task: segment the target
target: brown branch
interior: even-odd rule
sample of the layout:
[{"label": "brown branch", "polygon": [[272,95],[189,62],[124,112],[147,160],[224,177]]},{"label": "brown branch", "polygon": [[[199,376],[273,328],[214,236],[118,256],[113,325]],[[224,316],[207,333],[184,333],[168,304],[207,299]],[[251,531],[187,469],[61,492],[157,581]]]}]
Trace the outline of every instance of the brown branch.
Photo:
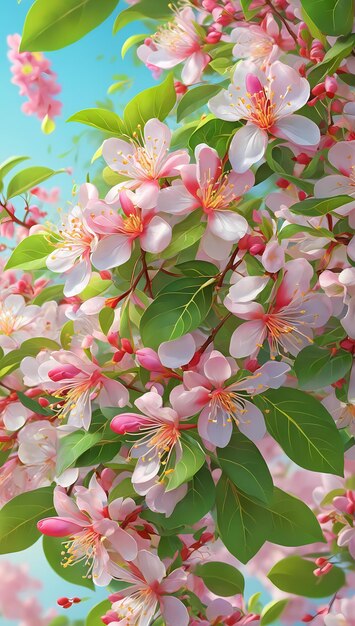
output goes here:
[{"label": "brown branch", "polygon": [[274,13],[274,14],[278,16],[278,17],[284,25],[290,35],[293,39],[296,45],[298,45],[298,42],[297,37],[293,31],[292,30],[287,21],[279,11],[273,5],[271,1],[272,0],[265,0],[266,3]]},{"label": "brown branch", "polygon": [[229,312],[212,331],[210,335],[201,347],[199,348],[198,353],[201,355],[214,340],[215,337],[226,321],[232,316],[232,312]]}]

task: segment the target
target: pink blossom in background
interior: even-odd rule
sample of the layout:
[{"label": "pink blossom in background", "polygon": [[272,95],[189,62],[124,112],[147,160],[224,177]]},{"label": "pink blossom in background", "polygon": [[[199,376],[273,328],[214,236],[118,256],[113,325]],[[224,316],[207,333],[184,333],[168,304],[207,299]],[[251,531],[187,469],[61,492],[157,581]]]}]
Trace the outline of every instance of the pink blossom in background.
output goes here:
[{"label": "pink blossom in background", "polygon": [[57,76],[51,69],[50,61],[46,59],[42,53],[38,52],[19,52],[21,40],[20,34],[8,35],[7,41],[9,47],[8,58],[12,62],[11,71],[13,75],[12,82],[19,87],[20,95],[24,96],[28,99],[22,106],[23,112],[28,115],[35,115],[42,121],[46,119],[51,120],[60,115],[62,106],[61,102],[54,97],[60,93],[61,88],[57,81]]}]

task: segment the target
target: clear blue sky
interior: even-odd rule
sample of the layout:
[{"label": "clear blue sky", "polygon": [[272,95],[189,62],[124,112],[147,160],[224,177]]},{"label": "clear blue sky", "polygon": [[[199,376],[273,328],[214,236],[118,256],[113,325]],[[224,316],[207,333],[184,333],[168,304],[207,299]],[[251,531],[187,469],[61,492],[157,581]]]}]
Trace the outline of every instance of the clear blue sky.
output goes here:
[{"label": "clear blue sky", "polygon": [[[86,128],[78,124],[68,124],[64,121],[78,110],[95,106],[107,97],[107,89],[114,82],[113,74],[129,74],[134,81],[130,90],[123,95],[119,93],[111,95],[116,111],[120,112],[126,101],[139,91],[154,84],[149,71],[143,65],[134,65],[132,51],[122,61],[120,52],[122,44],[127,37],[138,32],[144,32],[144,26],[131,25],[117,35],[112,37],[113,16],[82,40],[65,49],[48,54],[62,88],[60,97],[64,104],[62,117],[58,119],[56,131],[48,136],[41,133],[39,119],[26,116],[21,112],[22,99],[18,93],[18,88],[11,84],[6,40],[7,34],[21,33],[25,15],[31,4],[31,0],[22,0],[19,5],[16,0],[1,0],[0,17],[0,74],[1,78],[0,123],[0,162],[12,155],[30,155],[32,165],[46,165],[53,168],[73,167],[73,177],[60,176],[48,182],[48,187],[59,185],[63,190],[62,203],[70,199],[70,192],[73,181],[78,184],[85,180],[88,162],[98,146],[83,143],[76,163],[74,152],[64,156],[73,146],[72,139]],[[105,598],[105,590],[99,590],[94,594],[84,589],[67,584],[50,569],[46,562],[40,541],[23,553],[1,556],[1,560],[28,563],[31,573],[42,581],[43,587],[40,598],[46,608],[53,607],[57,598],[64,595],[90,596],[90,600],[71,609],[70,616],[78,618],[86,615],[90,607]],[[248,582],[248,591],[251,595],[261,587],[253,581]],[[14,626],[14,622],[0,618],[0,626]],[[122,8],[126,5],[121,1]]]}]

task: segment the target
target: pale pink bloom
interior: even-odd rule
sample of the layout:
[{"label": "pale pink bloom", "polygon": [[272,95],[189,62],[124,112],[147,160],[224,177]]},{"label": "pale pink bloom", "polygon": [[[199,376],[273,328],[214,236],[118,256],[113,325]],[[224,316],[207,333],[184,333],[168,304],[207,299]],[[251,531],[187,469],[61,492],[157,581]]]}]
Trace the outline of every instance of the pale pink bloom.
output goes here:
[{"label": "pale pink bloom", "polygon": [[183,63],[181,78],[186,85],[194,84],[200,81],[204,69],[209,62],[211,57],[203,51],[203,40],[195,25],[197,21],[196,17],[192,8],[187,6],[181,9],[173,11],[174,15],[167,25],[160,27],[156,33],[149,40],[139,47],[137,52],[138,56],[148,67],[151,66],[163,69],[169,69]]},{"label": "pale pink bloom", "polygon": [[88,225],[85,215],[85,209],[89,209],[92,204],[96,204],[98,200],[98,193],[96,189],[93,185],[86,183],[80,189],[78,205],[75,206],[70,213],[63,216],[63,221],[61,230],[56,235],[56,250],[51,253],[47,259],[47,268],[54,272],[63,273],[66,277],[64,292],[65,296],[73,296],[79,294],[88,284],[90,280],[92,272],[91,265],[91,255],[98,243],[98,238]]},{"label": "pale pink bloom", "polygon": [[24,406],[21,402],[17,400],[16,394],[11,394],[0,398],[0,421],[3,423],[6,430],[13,431],[17,430],[22,427],[33,412]]},{"label": "pale pink bloom", "polygon": [[196,345],[193,335],[188,333],[188,334],[182,336],[175,340],[167,341],[161,343],[158,349],[158,356],[161,363],[165,368],[179,368],[184,365],[188,364],[194,355],[196,350]]},{"label": "pale pink bloom", "polygon": [[310,282],[313,276],[313,268],[305,259],[296,259],[286,263],[284,269],[284,275],[280,284],[273,292],[267,309],[255,300],[266,284],[264,278],[255,276],[242,278],[230,288],[229,293],[224,302],[226,308],[239,317],[248,321],[241,324],[234,332],[231,338],[230,353],[237,358],[256,355],[267,338],[270,350],[272,359],[282,350],[296,356],[300,350],[313,342],[313,329],[322,327],[328,320],[332,312],[330,303],[326,295],[310,289]]},{"label": "pale pink bloom", "polygon": [[340,401],[336,396],[334,391],[321,401],[322,402],[334,419],[338,428],[348,428],[351,435],[354,436],[355,434],[355,405],[351,402],[348,403]]},{"label": "pale pink bloom", "polygon": [[36,597],[31,596],[23,600],[21,609],[23,614],[22,619],[18,624],[18,626],[50,626],[50,625],[57,614],[56,609],[51,608],[43,613],[43,608]]},{"label": "pale pink bloom", "polygon": [[333,174],[322,178],[316,182],[314,190],[315,196],[320,198],[325,197],[333,197],[343,195],[354,197],[354,202],[350,202],[336,209],[336,212],[342,215],[348,215],[355,207],[355,141],[346,141],[337,143],[331,147],[327,155],[330,163],[341,173]]},{"label": "pale pink bloom", "polygon": [[128,587],[111,596],[112,610],[117,614],[117,620],[111,622],[111,626],[149,626],[156,615],[161,614],[167,626],[189,626],[189,616],[185,605],[177,598],[171,595],[186,585],[186,574],[180,567],[167,576],[165,566],[158,556],[145,550],[140,550],[135,560],[124,568],[120,568],[119,579],[128,583]]},{"label": "pale pink bloom", "polygon": [[38,52],[19,52],[19,48],[21,40],[20,34],[8,35],[7,41],[9,48],[8,57],[12,63],[11,70],[13,75],[12,82],[20,88],[20,95],[25,97],[29,100],[22,105],[22,111],[28,115],[35,115],[42,120],[47,116],[52,120],[61,113],[62,103],[54,98],[62,89],[56,81],[57,76],[51,69],[50,61],[44,57],[42,53]]},{"label": "pale pink bloom", "polygon": [[337,543],[338,547],[347,547],[349,551],[351,556],[355,559],[355,528],[347,526],[341,530],[338,536]]},{"label": "pale pink bloom", "polygon": [[269,11],[260,25],[249,23],[234,28],[231,33],[231,41],[235,44],[233,50],[233,56],[237,59],[248,59],[263,69],[269,64],[278,59],[284,50],[291,50],[294,46],[294,41],[287,32],[285,28],[281,31],[273,15]]},{"label": "pale pink bloom", "polygon": [[159,187],[159,179],[162,178],[175,176],[179,174],[178,167],[189,162],[189,157],[186,150],[180,150],[169,153],[169,148],[171,140],[171,130],[156,118],[152,118],[145,124],[142,136],[135,135],[129,142],[122,139],[110,138],[103,143],[103,156],[109,167],[125,179],[122,183],[114,186],[106,197],[106,203],[117,199],[117,192],[123,189],[138,189],[136,196],[137,200],[137,205],[145,209],[155,208]]},{"label": "pale pink bloom", "polygon": [[284,383],[286,375],[290,368],[287,364],[276,362],[267,362],[254,373],[242,378],[237,382],[228,384],[228,380],[238,371],[237,365],[232,363],[218,351],[214,350],[203,361],[200,371],[185,371],[183,377],[183,385],[174,388],[171,394],[171,401],[182,416],[189,417],[199,413],[198,428],[200,436],[205,440],[219,447],[225,447],[229,443],[233,430],[233,425],[236,424],[240,431],[254,441],[261,439],[266,431],[264,418],[259,408],[248,399],[270,388],[278,388]]},{"label": "pale pink bloom", "polygon": [[138,460],[133,473],[132,480],[134,487],[144,489],[147,483],[150,488],[154,482],[158,482],[158,475],[162,470],[162,478],[170,467],[170,463],[173,451],[175,455],[175,463],[177,463],[181,455],[180,430],[180,417],[177,411],[169,407],[163,407],[163,399],[154,387],[150,392],[144,394],[135,400],[135,404],[142,414],[132,413],[121,413],[112,419],[111,428],[119,434],[136,433],[141,435],[131,448],[130,455]]},{"label": "pale pink bloom", "polygon": [[338,609],[342,612],[336,614],[330,613],[324,617],[324,622],[325,626],[355,626],[355,598],[345,598],[338,601],[337,606],[337,611]]},{"label": "pale pink bloom", "polygon": [[75,500],[67,495],[61,488],[56,488],[54,492],[54,504],[58,517],[45,518],[38,522],[38,528],[43,534],[56,537],[70,537],[65,544],[66,554],[62,564],[65,568],[80,562],[88,568],[85,577],[92,577],[95,584],[102,586],[108,585],[112,578],[119,576],[121,570],[117,566],[117,560],[122,559],[130,561],[136,558],[138,550],[136,539],[136,531],[130,527],[129,517],[138,509],[135,503],[131,498],[118,498],[108,503],[107,495],[98,482],[94,473],[87,488],[80,486],[74,488]]},{"label": "pale pink bloom", "polygon": [[24,384],[31,386],[39,386],[51,393],[54,392],[57,397],[63,398],[63,403],[58,413],[58,418],[67,419],[67,423],[74,428],[89,428],[91,422],[92,402],[96,399],[101,407],[125,406],[129,400],[129,393],[122,383],[106,376],[102,372],[100,367],[85,356],[81,357],[69,351],[62,350],[53,352],[50,357],[41,355],[36,359],[32,357],[26,357],[22,360],[21,367],[24,377]]},{"label": "pale pink bloom", "polygon": [[38,186],[31,189],[31,194],[36,196],[38,199],[44,203],[55,204],[59,202],[60,192],[60,187],[54,187],[49,191],[39,186]]},{"label": "pale pink bloom", "polygon": [[263,157],[269,140],[269,135],[277,137],[301,146],[317,146],[320,140],[320,133],[317,125],[306,117],[293,114],[308,101],[310,90],[308,81],[300,76],[296,70],[278,61],[271,64],[264,73],[254,64],[247,61],[241,61],[237,66],[233,77],[233,81],[227,91],[223,90],[209,101],[209,108],[218,118],[231,121],[247,120],[247,124],[237,131],[233,137],[229,150],[229,158],[233,168],[237,172],[241,173],[246,171]]},{"label": "pale pink bloom", "polygon": [[226,258],[230,252],[232,245],[245,235],[248,228],[248,224],[244,217],[232,210],[228,210],[240,200],[241,196],[247,192],[254,184],[254,176],[250,170],[241,175],[235,172],[223,173],[223,164],[216,151],[205,144],[199,144],[195,150],[196,164],[185,165],[180,168],[181,181],[177,179],[171,186],[161,190],[158,197],[157,206],[158,210],[174,215],[182,215],[201,207],[207,220],[207,228],[202,238],[202,248],[211,258],[222,259]]},{"label": "pale pink bloom", "polygon": [[172,233],[171,226],[152,210],[142,210],[135,204],[136,198],[134,192],[119,192],[123,215],[110,207],[104,208],[98,207],[90,212],[89,223],[94,233],[101,236],[100,240],[92,255],[92,262],[97,269],[103,270],[122,265],[130,258],[134,242],[138,240],[142,250],[156,254],[160,253],[170,244]]},{"label": "pale pink bloom", "polygon": [[2,300],[0,300],[0,345],[5,351],[13,350],[19,347],[24,340],[29,339],[34,336],[39,314],[41,313],[40,307],[36,305],[27,305],[23,296],[16,294],[12,294],[7,296]]}]

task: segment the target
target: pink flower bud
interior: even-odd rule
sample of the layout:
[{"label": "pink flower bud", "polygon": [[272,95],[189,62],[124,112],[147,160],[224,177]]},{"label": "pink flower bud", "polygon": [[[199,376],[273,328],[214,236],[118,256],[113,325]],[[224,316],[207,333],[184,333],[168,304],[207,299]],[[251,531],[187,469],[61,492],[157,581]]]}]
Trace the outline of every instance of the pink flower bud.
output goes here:
[{"label": "pink flower bud", "polygon": [[215,30],[208,33],[208,34],[205,38],[206,43],[213,44],[213,43],[217,43],[220,41],[222,34],[222,33]]},{"label": "pink flower bud", "polygon": [[333,77],[327,76],[325,80],[325,90],[329,98],[335,97],[334,96],[337,91],[338,87],[337,80]]},{"label": "pink flower bud", "polygon": [[144,348],[136,351],[136,355],[138,362],[143,368],[149,370],[147,371],[164,372],[165,370],[164,366],[161,363],[159,359],[158,355],[153,349],[149,348]]},{"label": "pink flower bud", "polygon": [[112,276],[111,272],[108,270],[103,270],[99,272],[101,280],[111,280]]},{"label": "pink flower bud", "polygon": [[175,91],[177,95],[182,95],[186,93],[188,88],[186,87],[188,86],[184,85],[181,81],[175,81],[174,84]]},{"label": "pink flower bud", "polygon": [[110,426],[112,430],[118,434],[123,435],[127,433],[134,433],[139,432],[141,428],[149,423],[149,421],[146,417],[142,416],[132,413],[126,413],[118,415],[112,419]]},{"label": "pink flower bud", "polygon": [[121,346],[124,351],[125,352],[131,354],[133,353],[133,349],[131,344],[129,340],[125,338],[122,338],[121,341]]},{"label": "pink flower bud", "polygon": [[252,95],[254,95],[258,93],[263,91],[263,87],[258,77],[252,73],[248,73],[246,76],[246,87],[248,92]]},{"label": "pink flower bud", "polygon": [[52,517],[54,518],[46,518],[41,520],[37,523],[37,527],[40,532],[45,535],[55,537],[63,537],[71,535],[79,532],[82,530],[82,526],[65,519]]},{"label": "pink flower bud", "polygon": [[56,382],[60,381],[64,379],[72,379],[80,373],[79,369],[73,365],[69,364],[63,364],[63,365],[53,369],[48,372],[48,376],[52,381]]}]

